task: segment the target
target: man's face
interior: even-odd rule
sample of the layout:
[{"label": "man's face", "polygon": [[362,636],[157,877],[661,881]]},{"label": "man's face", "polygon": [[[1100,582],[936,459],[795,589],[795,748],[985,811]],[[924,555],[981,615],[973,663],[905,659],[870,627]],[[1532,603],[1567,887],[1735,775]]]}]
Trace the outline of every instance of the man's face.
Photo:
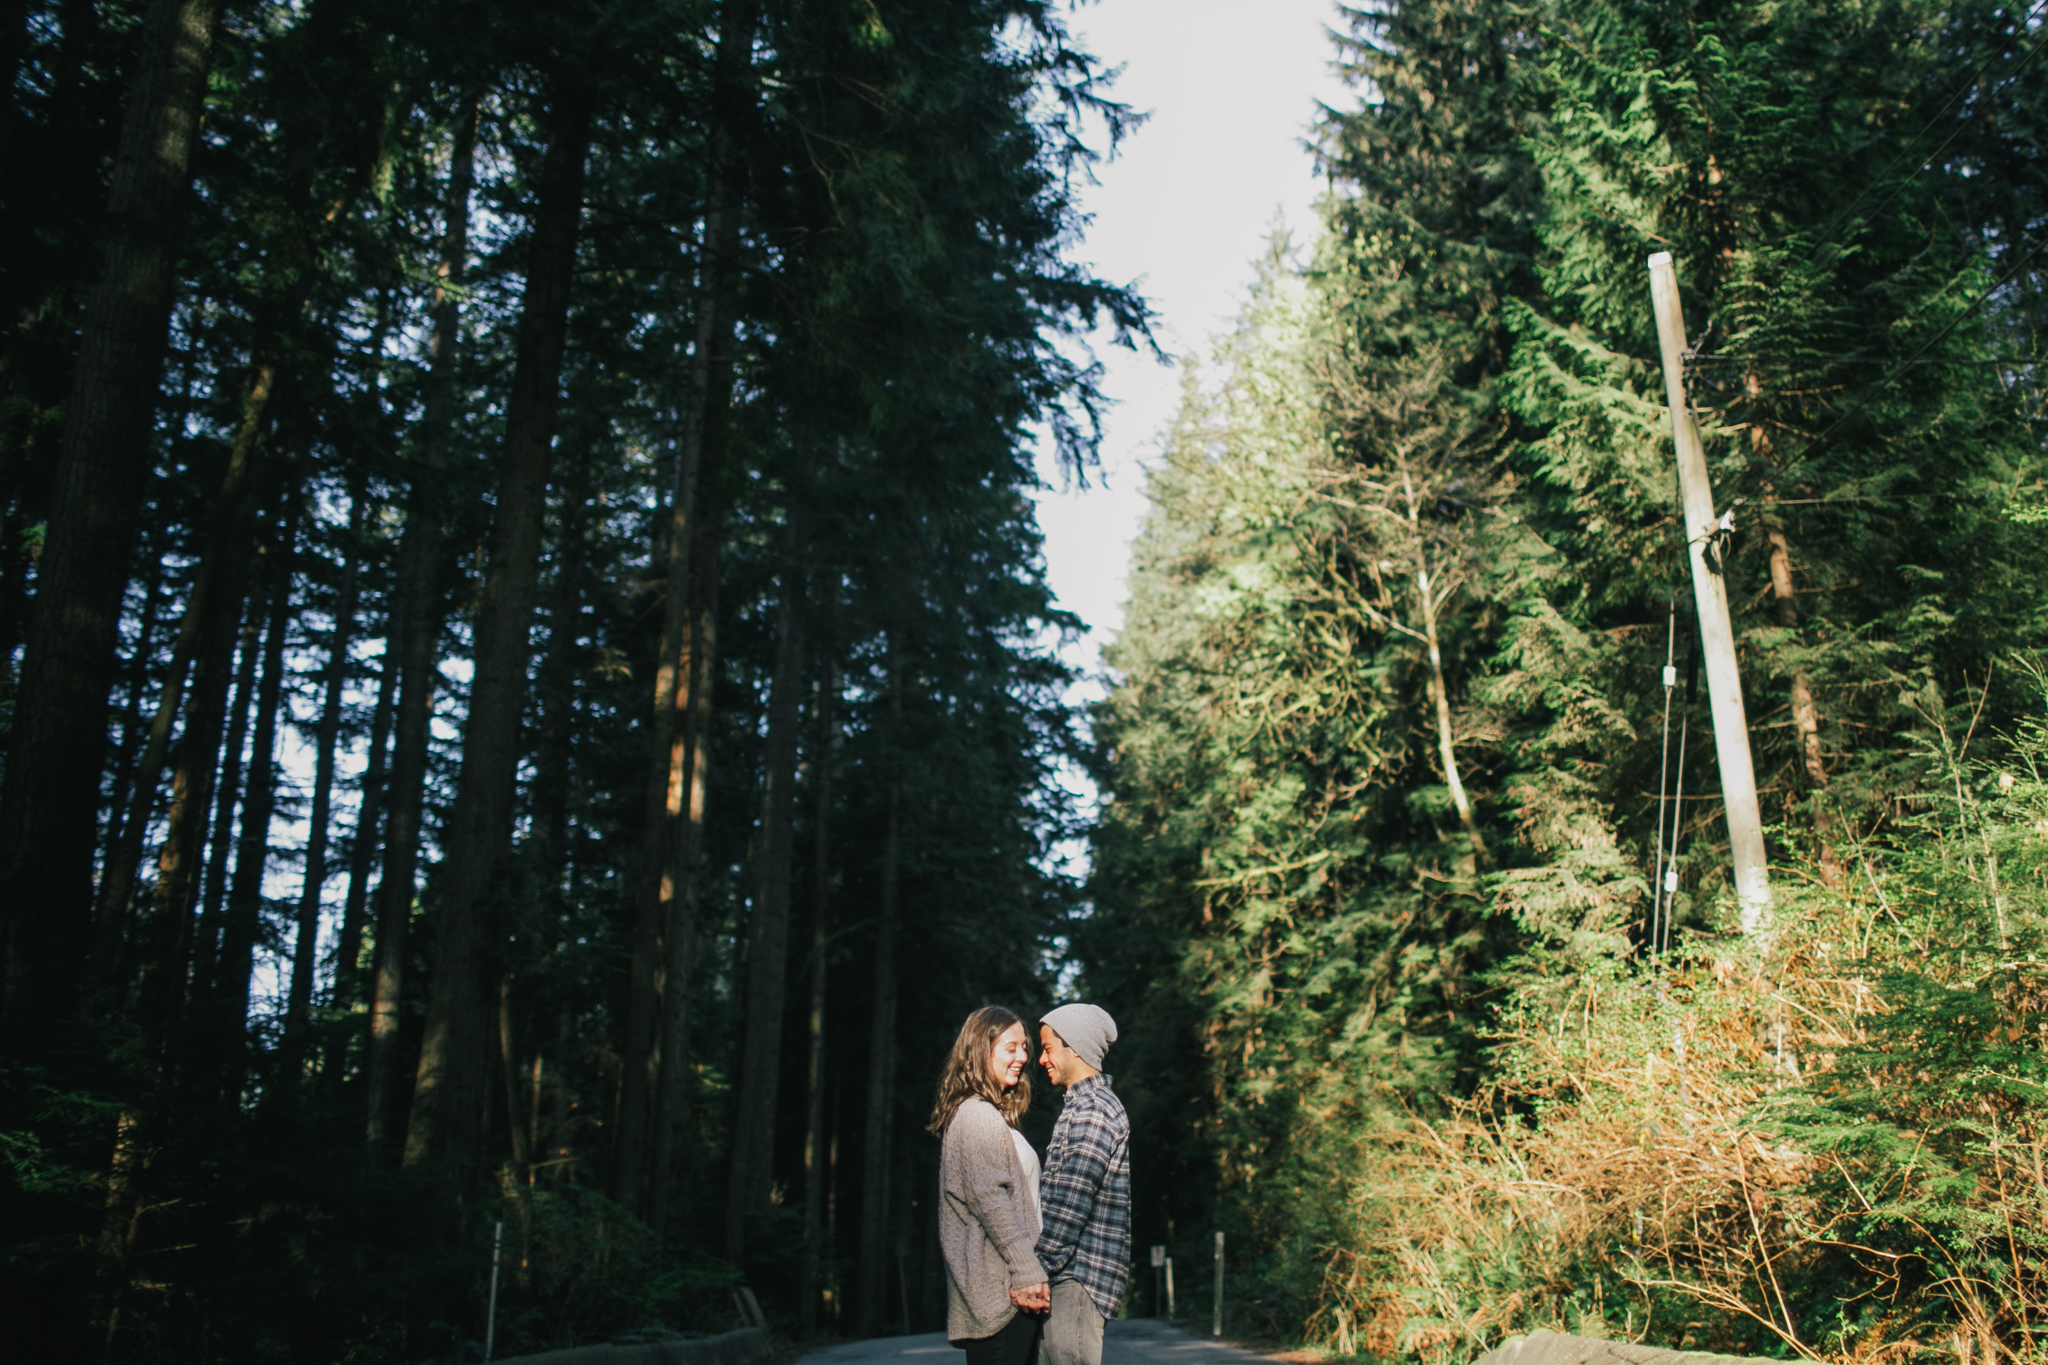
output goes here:
[{"label": "man's face", "polygon": [[1041,1044],[1039,1062],[1053,1085],[1063,1088],[1069,1085],[1079,1060],[1077,1053],[1067,1045],[1051,1026],[1042,1024],[1039,1031]]}]

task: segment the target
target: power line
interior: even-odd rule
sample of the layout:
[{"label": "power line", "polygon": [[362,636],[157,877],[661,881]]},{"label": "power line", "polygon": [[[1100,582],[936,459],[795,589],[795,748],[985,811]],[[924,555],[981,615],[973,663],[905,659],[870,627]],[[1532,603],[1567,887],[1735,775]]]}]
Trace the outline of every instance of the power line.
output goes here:
[{"label": "power line", "polygon": [[[1836,234],[1852,217],[1868,195],[1885,182],[1957,101],[1970,91],[1993,63],[2010,51],[2010,41],[1984,61],[1950,96],[1880,174],[1872,179],[1851,203],[1825,230],[1808,263],[1817,262]],[[1941,144],[1910,173],[1899,180],[1872,213],[1872,217],[1889,204],[1916,177],[1946,149],[1977,111],[1973,108]],[[2012,74],[1997,88],[2003,90],[2048,44],[2048,34],[2029,50]],[[2023,34],[2048,5],[2048,0],[2044,0],[2027,13],[2019,25],[2019,33]]]},{"label": "power line", "polygon": [[[1974,359],[1959,361],[1922,359],[1928,350],[1945,338],[2022,272],[2048,247],[2048,239],[2037,243],[1997,281],[1916,348],[1912,354],[1866,390],[1854,406],[1828,426],[1805,450],[1801,463],[1810,461],[1822,450],[1834,433],[1871,403],[1881,392],[1911,369],[1919,365],[1972,364],[2024,366],[2039,363],[2031,360]],[[1751,363],[1773,357],[1743,356],[1689,356],[1682,362],[1689,367],[1711,364]],[[1845,355],[1834,357],[1795,357],[1801,359],[1847,363],[1872,363],[1879,357]],[[1973,262],[1957,273],[1957,279],[1974,266]]]},{"label": "power line", "polygon": [[1829,438],[1847,422],[1862,411],[1877,395],[1914,365],[1924,353],[1972,316],[1986,302],[2021,273],[2048,244],[2045,240],[2035,245],[2026,255],[1993,285],[1918,347],[1914,353],[1871,387],[1855,406],[1829,426],[1808,448],[1804,458],[1809,460],[1815,452],[1824,447]]}]

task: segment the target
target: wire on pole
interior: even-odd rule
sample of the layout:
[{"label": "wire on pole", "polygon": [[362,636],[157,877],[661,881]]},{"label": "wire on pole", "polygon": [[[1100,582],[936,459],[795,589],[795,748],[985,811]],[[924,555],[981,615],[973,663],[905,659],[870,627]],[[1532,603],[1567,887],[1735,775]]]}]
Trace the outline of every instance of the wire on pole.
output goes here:
[{"label": "wire on pole", "polygon": [[1660,951],[1660,926],[1663,909],[1663,877],[1666,817],[1670,751],[1669,721],[1676,682],[1675,649],[1676,596],[1668,599],[1667,659],[1662,672],[1664,695],[1656,847],[1653,862],[1653,905],[1649,929],[1652,952]]},{"label": "wire on pole", "polygon": [[[1954,104],[1971,90],[1993,63],[2011,49],[2009,41],[1981,63],[1951,94],[1878,176],[1872,178],[1864,188],[1824,231],[1809,260],[1818,262],[1822,252],[1831,245],[1837,232],[1849,222],[1868,194],[1884,183]],[[1974,107],[1942,143],[1911,172],[1900,180],[1872,212],[1872,216],[1886,206],[1951,143],[1975,112]],[[2048,38],[2034,45],[2003,84],[2009,84],[2042,49]],[[2019,25],[2019,33],[2025,33],[2048,4],[2045,0],[2028,12]]]},{"label": "wire on pole", "polygon": [[1682,813],[1682,788],[1689,728],[1689,715],[1682,714],[1678,764],[1674,775],[1673,792],[1673,813],[1670,848],[1661,881],[1661,886],[1665,904],[1661,952],[1669,952],[1675,905],[1675,895],[1678,888],[1678,875],[1676,867],[1676,850]]},{"label": "wire on pole", "polygon": [[2024,257],[1993,285],[1918,347],[1911,356],[1874,384],[1854,406],[1823,431],[1802,456],[1802,460],[1812,459],[1813,453],[1823,448],[1833,434],[1870,404],[1882,391],[1901,376],[1928,350],[1976,313],[1978,309],[2031,263],[2048,244],[2048,239],[2036,244]]}]

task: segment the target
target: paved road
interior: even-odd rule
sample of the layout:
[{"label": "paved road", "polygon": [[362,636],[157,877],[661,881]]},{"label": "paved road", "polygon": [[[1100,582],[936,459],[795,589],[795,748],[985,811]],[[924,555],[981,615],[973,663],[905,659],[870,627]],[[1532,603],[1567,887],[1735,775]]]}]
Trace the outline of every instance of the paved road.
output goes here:
[{"label": "paved road", "polygon": [[[1105,1335],[1103,1365],[1273,1365],[1269,1358],[1178,1331],[1155,1319],[1125,1319],[1108,1324]],[[800,1365],[955,1365],[965,1357],[940,1333],[859,1340],[804,1356]]]}]

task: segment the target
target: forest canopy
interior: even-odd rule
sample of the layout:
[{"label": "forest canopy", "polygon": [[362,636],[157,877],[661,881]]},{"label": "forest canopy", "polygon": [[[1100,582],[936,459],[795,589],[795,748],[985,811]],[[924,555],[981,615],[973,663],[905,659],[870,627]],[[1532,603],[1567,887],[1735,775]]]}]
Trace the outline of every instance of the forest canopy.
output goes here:
[{"label": "forest canopy", "polygon": [[[1323,112],[1316,147],[1331,186],[1310,239],[1277,242],[1235,328],[1191,369],[1136,546],[1115,689],[1094,715],[1104,806],[1079,948],[1091,997],[1147,1023],[1119,1065],[1133,1119],[1137,1239],[1206,1262],[1211,1228],[1228,1236],[1235,1330],[1427,1365],[1469,1360],[1510,1334],[1543,1328],[1728,1353],[1830,1359],[2039,1358],[2044,1316],[2042,937],[2044,649],[2043,175],[2040,15],[2010,4],[1389,1],[1341,10],[1336,48],[1357,100]],[[1648,263],[1673,257],[1685,315],[1683,390],[1703,437],[1718,526],[1702,556],[1728,598],[1775,900],[1752,934],[1738,915]]]},{"label": "forest canopy", "polygon": [[[720,1332],[759,1310],[781,1340],[930,1330],[944,1319],[925,1087],[967,1010],[1083,992],[1122,1021],[1110,1068],[1132,1117],[1135,1242],[1202,1265],[1225,1234],[1229,1331],[1407,1365],[1459,1365],[1512,1333],[1545,1328],[1720,1352],[1863,1362],[2039,1360],[2048,1313],[2048,434],[2038,368],[2048,294],[2048,32],[2038,11],[1992,0],[1383,0],[1331,12],[1350,99],[1316,116],[1325,199],[1309,237],[1274,242],[1233,330],[1184,364],[1184,403],[1162,442],[1105,701],[1078,712],[1032,507],[1041,450],[1074,475],[1097,458],[1100,343],[1151,349],[1149,305],[1085,264],[1082,188],[1138,122],[1056,4],[1030,0],[23,1],[0,26],[10,78],[0,154],[0,1282],[13,1315],[67,1352],[123,1361],[446,1360]],[[1726,594],[1773,891],[1767,915],[1739,911],[1694,573]],[[1715,529],[1684,529],[1672,408],[1701,434]],[[1650,300],[1649,257],[1671,257],[1686,323],[1673,402]]]},{"label": "forest canopy", "polygon": [[6,952],[0,1115],[8,1307],[50,1347],[126,1360],[471,1359],[483,1349],[493,1237],[504,1238],[495,1353],[728,1328],[743,1282],[786,1331],[867,1332],[934,1320],[944,1281],[930,1238],[923,1081],[968,1008],[1049,1004],[1042,959],[1079,895],[1047,851],[1077,820],[1053,772],[1081,742],[1056,646],[1078,624],[1051,601],[1030,504],[1041,447],[1076,472],[1093,462],[1099,401],[1085,339],[1147,345],[1144,301],[1079,264],[1076,189],[1134,122],[1054,6],[1031,0],[643,0],[566,3],[70,1],[9,9],[0,262],[0,914]]}]

